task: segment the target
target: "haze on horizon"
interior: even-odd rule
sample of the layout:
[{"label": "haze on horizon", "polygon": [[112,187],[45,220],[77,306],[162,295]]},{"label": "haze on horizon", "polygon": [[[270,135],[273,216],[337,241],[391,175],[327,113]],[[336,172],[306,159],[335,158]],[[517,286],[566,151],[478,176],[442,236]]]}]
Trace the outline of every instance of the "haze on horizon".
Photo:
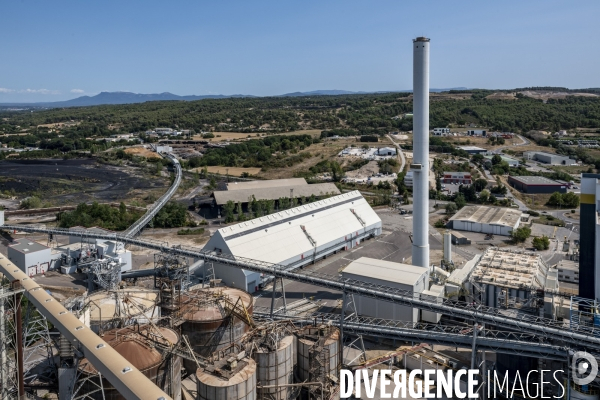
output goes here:
[{"label": "haze on horizon", "polygon": [[355,91],[384,91],[412,89],[412,38],[423,35],[431,38],[431,87],[510,88],[532,86],[562,86],[572,88],[600,87],[598,43],[600,39],[600,3],[594,0],[571,2],[564,1],[450,2],[438,1],[416,2],[379,1],[375,3],[357,1],[307,2],[160,2],[156,0],[120,2],[109,0],[95,4],[70,0],[58,3],[29,0],[3,3],[4,20],[1,25],[0,102],[42,102],[63,100],[106,91],[128,91],[138,93],[170,92],[180,95],[234,94],[275,95],[292,92],[331,89]]}]

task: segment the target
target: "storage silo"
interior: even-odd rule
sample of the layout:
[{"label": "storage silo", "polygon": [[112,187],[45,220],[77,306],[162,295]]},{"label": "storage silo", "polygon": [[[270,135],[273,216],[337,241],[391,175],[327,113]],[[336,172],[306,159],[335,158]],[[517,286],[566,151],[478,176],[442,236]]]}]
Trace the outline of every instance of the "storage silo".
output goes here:
[{"label": "storage silo", "polygon": [[[307,326],[297,332],[297,363],[298,379],[302,382],[322,382],[324,390],[328,392],[327,396],[332,396],[339,387],[331,381],[330,376],[339,379],[340,363],[340,350],[341,352],[339,329],[333,326],[326,325],[316,327],[312,326]],[[319,389],[319,387],[310,387],[309,390],[314,390]],[[321,394],[322,397],[327,394]],[[339,389],[337,392],[339,397]]]},{"label": "storage silo", "polygon": [[257,379],[256,374],[257,367],[255,361],[245,356],[245,352],[241,352],[237,354],[224,354],[222,358],[213,361],[205,368],[199,368],[196,373],[197,381],[197,400],[255,400],[257,395],[256,390],[256,383]]},{"label": "storage silo", "polygon": [[134,323],[145,324],[151,321],[156,323],[160,317],[160,308],[156,305],[158,297],[158,291],[138,287],[109,291],[103,290],[92,293],[84,299],[86,305],[90,328],[96,333],[112,329],[123,327]]},{"label": "storage silo", "polygon": [[[181,378],[182,358],[166,351],[171,345],[176,345],[179,340],[179,335],[171,329],[162,327],[157,329],[148,325],[142,326],[135,325],[111,330],[104,333],[103,339],[122,356],[160,388],[171,396],[175,400],[181,400]],[[84,358],[79,365],[83,387],[80,394],[86,393],[92,399],[126,400],[110,383],[106,378],[102,377],[102,384],[104,395],[98,390],[100,382],[97,370]]]},{"label": "storage silo", "polygon": [[287,400],[294,391],[286,385],[293,383],[294,355],[294,335],[288,335],[280,338],[273,338],[273,341],[264,341],[256,343],[259,349],[251,354],[257,365],[258,397],[276,400]]},{"label": "storage silo", "polygon": [[[234,343],[239,342],[242,336],[249,331],[250,327],[241,314],[252,315],[253,305],[253,297],[248,293],[239,289],[224,287],[192,290],[181,294],[181,302],[180,317],[183,321],[181,325],[181,334],[186,335],[194,351],[203,357],[210,357],[214,352]],[[193,361],[184,360],[184,365],[187,371],[191,373],[195,372],[197,367]],[[236,309],[241,312],[231,312],[232,305],[237,305]]]}]

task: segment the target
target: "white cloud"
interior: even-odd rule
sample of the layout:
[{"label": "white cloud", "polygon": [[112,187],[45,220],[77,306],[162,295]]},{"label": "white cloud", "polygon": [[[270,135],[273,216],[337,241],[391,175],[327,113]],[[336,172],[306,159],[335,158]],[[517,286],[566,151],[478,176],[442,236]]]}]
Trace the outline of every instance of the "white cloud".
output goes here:
[{"label": "white cloud", "polygon": [[43,95],[50,94],[60,94],[60,91],[55,90],[41,89],[22,89],[24,90],[20,90],[19,93],[36,94],[45,94]]},{"label": "white cloud", "polygon": [[85,91],[81,89],[73,89],[69,92],[76,94],[81,94],[85,93]]},{"label": "white cloud", "polygon": [[15,91],[12,89],[4,88],[0,87],[0,93],[11,93]]}]

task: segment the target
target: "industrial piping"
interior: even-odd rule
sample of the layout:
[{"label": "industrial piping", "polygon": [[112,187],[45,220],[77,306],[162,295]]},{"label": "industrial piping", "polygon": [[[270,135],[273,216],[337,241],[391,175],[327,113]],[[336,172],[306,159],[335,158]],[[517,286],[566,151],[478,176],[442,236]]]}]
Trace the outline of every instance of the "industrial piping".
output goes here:
[{"label": "industrial piping", "polygon": [[[180,248],[172,248],[164,244],[159,244],[115,234],[109,235],[84,232],[79,231],[75,234],[88,238],[115,240],[156,250],[224,264],[233,267],[261,273],[267,276],[272,276],[314,285],[394,303],[482,322],[531,333],[543,335],[561,340],[572,345],[576,348],[584,346],[600,350],[600,338],[595,336],[588,330],[574,328],[568,329],[561,327],[559,322],[535,316],[522,315],[520,319],[502,315],[500,310],[479,305],[475,307],[463,303],[447,301],[439,304],[434,301],[416,298],[410,293],[389,287],[352,280],[339,280],[332,276],[318,273],[308,274],[301,274],[295,271],[289,271],[278,265],[239,257],[235,259],[211,252],[206,252]],[[5,225],[0,228],[30,232],[50,233],[58,235],[72,235],[75,233],[65,229],[45,229],[25,226]]]},{"label": "industrial piping", "polygon": [[67,338],[118,391],[122,395],[129,400],[173,400],[166,393],[161,390],[141,372],[84,324],[16,266],[3,256],[0,255],[0,270],[10,282],[19,282],[24,289],[24,296]]},{"label": "industrial piping", "polygon": [[419,37],[413,40],[413,153],[413,161],[411,168],[413,175],[413,228],[412,265],[429,268],[429,235],[428,230],[429,224],[428,220],[429,206],[429,45],[430,39],[423,37]]}]

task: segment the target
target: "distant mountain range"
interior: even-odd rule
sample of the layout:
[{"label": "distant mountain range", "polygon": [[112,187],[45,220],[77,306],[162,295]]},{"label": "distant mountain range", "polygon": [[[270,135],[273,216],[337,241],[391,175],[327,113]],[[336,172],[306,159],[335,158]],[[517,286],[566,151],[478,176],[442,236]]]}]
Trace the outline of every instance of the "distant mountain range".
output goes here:
[{"label": "distant mountain range", "polygon": [[[125,104],[142,103],[150,101],[192,101],[206,99],[239,98],[244,97],[260,97],[258,96],[237,94],[231,95],[194,95],[180,96],[167,92],[156,94],[142,94],[127,92],[102,92],[94,96],[83,96],[64,101],[27,103],[0,103],[0,107],[53,108]],[[317,90],[308,92],[298,92],[288,93],[271,97],[292,97],[334,95],[366,94],[379,93],[406,92],[410,92],[413,90],[386,91],[374,92],[356,92],[341,90]],[[460,87],[459,88],[441,89],[430,89],[431,92],[439,92],[451,90],[465,90],[468,88]]]}]

